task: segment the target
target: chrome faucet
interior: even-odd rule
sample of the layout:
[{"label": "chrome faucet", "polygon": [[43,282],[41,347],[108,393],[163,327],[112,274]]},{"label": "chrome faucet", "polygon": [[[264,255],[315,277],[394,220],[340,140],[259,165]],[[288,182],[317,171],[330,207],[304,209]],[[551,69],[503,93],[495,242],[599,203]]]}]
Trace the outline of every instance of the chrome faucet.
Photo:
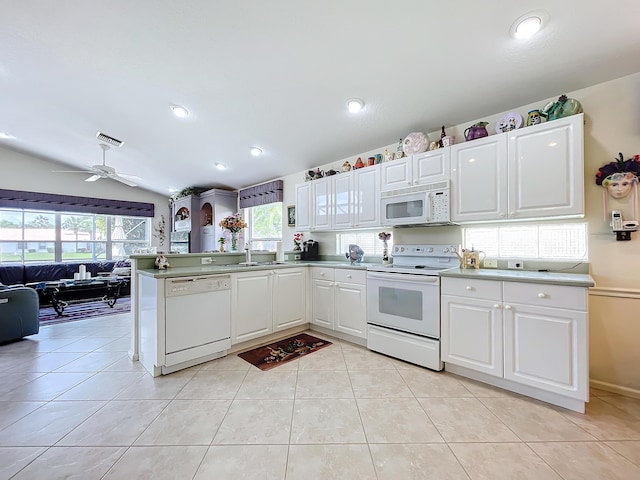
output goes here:
[{"label": "chrome faucet", "polygon": [[248,245],[248,241],[245,245],[245,250],[246,256],[245,263],[249,264],[252,263],[251,260],[251,252],[249,244]]}]

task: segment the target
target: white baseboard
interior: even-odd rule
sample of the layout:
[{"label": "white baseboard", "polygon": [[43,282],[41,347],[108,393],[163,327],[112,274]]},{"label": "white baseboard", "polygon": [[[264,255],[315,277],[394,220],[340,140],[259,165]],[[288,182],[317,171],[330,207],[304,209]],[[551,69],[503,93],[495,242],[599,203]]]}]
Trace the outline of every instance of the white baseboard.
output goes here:
[{"label": "white baseboard", "polygon": [[640,390],[622,386],[596,380],[590,379],[590,387],[597,388],[597,389],[622,395],[634,398],[640,399]]}]

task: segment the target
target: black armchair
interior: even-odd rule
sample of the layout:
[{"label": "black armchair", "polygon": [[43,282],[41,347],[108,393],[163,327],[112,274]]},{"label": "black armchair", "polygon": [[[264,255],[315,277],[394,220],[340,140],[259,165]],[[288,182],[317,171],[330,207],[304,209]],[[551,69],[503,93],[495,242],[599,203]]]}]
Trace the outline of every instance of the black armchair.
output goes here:
[{"label": "black armchair", "polygon": [[31,288],[22,286],[14,286],[8,287],[0,284],[0,343],[16,340],[29,335],[37,334],[39,331],[39,305],[38,296],[35,290]]}]

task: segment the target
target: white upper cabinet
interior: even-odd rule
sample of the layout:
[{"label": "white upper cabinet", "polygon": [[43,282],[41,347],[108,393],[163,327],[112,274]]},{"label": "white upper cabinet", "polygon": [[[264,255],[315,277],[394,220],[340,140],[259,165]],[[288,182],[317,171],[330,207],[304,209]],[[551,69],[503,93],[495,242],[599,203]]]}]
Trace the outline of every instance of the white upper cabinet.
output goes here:
[{"label": "white upper cabinet", "polygon": [[495,135],[455,145],[451,149],[451,221],[456,222],[506,219],[507,201],[507,148],[506,135]]},{"label": "white upper cabinet", "polygon": [[306,231],[311,228],[312,209],[311,202],[311,183],[308,182],[295,185],[296,195],[296,217],[295,226],[296,230]]},{"label": "white upper cabinet", "polygon": [[439,149],[421,153],[388,162],[381,164],[380,177],[381,175],[381,191],[389,191],[419,185],[432,184],[450,179],[451,147],[447,147]]},{"label": "white upper cabinet", "polygon": [[354,221],[354,201],[353,178],[353,174],[340,174],[331,177],[332,187],[332,216],[330,220],[330,227],[334,229],[352,228]]},{"label": "white upper cabinet", "polygon": [[451,147],[443,147],[435,150],[413,155],[412,157],[413,175],[413,185],[419,185],[430,184],[450,180]]},{"label": "white upper cabinet", "polygon": [[333,225],[332,218],[332,186],[331,177],[327,177],[311,181],[312,219],[311,230],[331,230]]},{"label": "white upper cabinet", "polygon": [[451,164],[452,222],[463,222],[528,219],[584,215],[584,185],[583,114],[573,116],[456,145],[451,148]]},{"label": "white upper cabinet", "polygon": [[380,225],[380,199],[379,178],[380,168],[378,166],[359,169],[353,172],[353,178],[354,190],[353,203],[354,213],[353,226],[358,227],[375,227]]},{"label": "white upper cabinet", "polygon": [[584,215],[584,191],[583,115],[581,114],[520,130],[513,131],[508,135],[509,209],[508,216],[513,219],[579,215]]}]

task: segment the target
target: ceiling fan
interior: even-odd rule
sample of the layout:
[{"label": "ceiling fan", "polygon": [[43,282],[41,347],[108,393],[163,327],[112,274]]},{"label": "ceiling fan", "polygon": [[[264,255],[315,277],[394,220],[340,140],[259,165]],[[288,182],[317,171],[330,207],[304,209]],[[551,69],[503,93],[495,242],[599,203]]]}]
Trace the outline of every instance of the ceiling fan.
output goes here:
[{"label": "ceiling fan", "polygon": [[102,150],[102,165],[93,165],[86,170],[66,171],[54,171],[57,173],[88,173],[93,175],[84,180],[88,182],[93,182],[103,178],[109,178],[115,180],[132,187],[136,187],[138,185],[131,180],[124,177],[141,178],[136,175],[117,172],[113,167],[106,165],[106,151],[110,149],[110,146],[105,144],[98,144]]}]

